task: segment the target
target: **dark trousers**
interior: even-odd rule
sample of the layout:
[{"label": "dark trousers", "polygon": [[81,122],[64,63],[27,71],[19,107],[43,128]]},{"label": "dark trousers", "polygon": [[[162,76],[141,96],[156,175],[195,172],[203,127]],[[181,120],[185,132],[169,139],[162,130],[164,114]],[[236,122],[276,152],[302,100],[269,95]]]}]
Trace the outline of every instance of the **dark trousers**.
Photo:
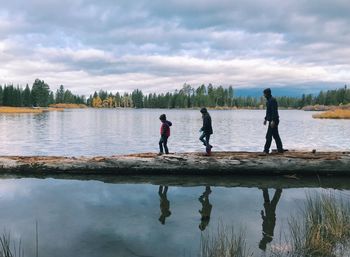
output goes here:
[{"label": "dark trousers", "polygon": [[168,137],[166,136],[161,136],[160,140],[159,141],[159,145],[160,153],[163,153],[163,145],[164,147],[165,153],[167,154],[169,153],[168,149],[167,144]]},{"label": "dark trousers", "polygon": [[203,142],[203,143],[206,147],[211,145],[209,143],[210,138],[210,134],[207,134],[203,132],[199,139],[199,140]]},{"label": "dark trousers", "polygon": [[270,127],[270,121],[269,124],[266,136],[266,142],[264,147],[264,151],[268,153],[272,142],[272,137],[273,137],[276,143],[277,149],[279,152],[283,152],[283,148],[280,136],[279,137],[278,127],[279,121],[275,122],[275,127],[273,128]]}]

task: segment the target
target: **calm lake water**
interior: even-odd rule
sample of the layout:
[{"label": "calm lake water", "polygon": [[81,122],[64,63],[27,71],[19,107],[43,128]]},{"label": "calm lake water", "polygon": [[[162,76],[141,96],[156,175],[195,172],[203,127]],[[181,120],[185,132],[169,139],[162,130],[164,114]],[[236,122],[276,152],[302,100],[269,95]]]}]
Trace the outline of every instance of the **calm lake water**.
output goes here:
[{"label": "calm lake water", "polygon": [[[82,109],[78,110],[67,110],[63,112],[52,112],[41,114],[0,115],[1,140],[0,155],[53,155],[76,156],[110,155],[143,152],[158,152],[158,146],[160,122],[158,118],[160,114],[166,113],[169,120],[173,122],[172,133],[168,143],[170,152],[203,151],[203,147],[198,139],[200,135],[199,130],[202,125],[201,115],[198,110],[159,110],[141,109],[137,110],[95,109]],[[290,149],[347,150],[350,145],[350,120],[321,120],[312,118],[313,112],[308,112],[292,110],[281,110],[280,115],[280,134],[285,148]],[[214,134],[210,139],[215,151],[262,151],[265,139],[266,127],[262,125],[265,112],[257,110],[242,110],[214,111],[209,111],[212,117]],[[275,148],[274,142],[271,147]]]},{"label": "calm lake water", "polygon": [[[61,180],[55,179],[0,179],[0,228],[11,232],[12,239],[17,241],[21,238],[26,256],[35,256],[35,223],[38,222],[39,256],[61,257],[76,256],[92,257],[111,256],[131,257],[136,256],[172,257],[199,256],[201,233],[216,233],[219,224],[245,231],[247,242],[250,249],[257,256],[264,255],[260,248],[265,245],[267,249],[280,244],[279,238],[286,232],[289,220],[303,205],[307,195],[325,192],[343,196],[347,201],[350,196],[350,191],[316,188],[282,189],[278,190],[270,189],[239,187],[209,187],[201,186],[191,187],[169,186],[166,194],[163,189],[159,195],[159,185],[143,184],[112,184],[95,181]],[[272,241],[264,237],[263,229],[268,222],[275,236]],[[268,193],[271,202],[267,207],[263,195],[264,190]],[[268,219],[264,223],[261,214],[262,210]],[[201,219],[205,212],[210,219]]]},{"label": "calm lake water", "polygon": [[[287,231],[288,221],[303,205],[308,194],[330,193],[350,199],[350,191],[327,188],[265,188],[253,183],[249,186],[234,186],[236,177],[224,177],[217,187],[209,179],[206,183],[196,184],[196,180],[189,186],[169,186],[167,190],[156,183],[150,184],[130,182],[106,183],[95,180],[40,179],[28,178],[15,179],[3,177],[0,181],[0,235],[6,231],[11,233],[11,238],[17,242],[21,239],[25,256],[35,256],[35,224],[38,222],[39,256],[62,257],[106,257],[111,256],[198,257],[201,235],[216,233],[219,224],[245,231],[248,246],[255,256],[264,256],[263,248],[279,247],[280,242],[278,238]],[[159,115],[164,112],[173,123],[169,146],[170,152],[204,151],[198,139],[202,121],[199,110],[101,110],[88,109],[46,113],[37,115],[0,115],[0,155],[42,155],[87,156],[123,154],[141,152],[157,152],[160,126]],[[350,143],[350,120],[317,120],[312,118],[312,112],[294,111],[281,111],[280,134],[286,149],[348,150]],[[214,134],[212,138],[213,151],[262,151],[266,129],[263,125],[264,111],[241,111],[210,111],[213,122]],[[273,241],[264,235],[266,229],[274,232]],[[264,222],[261,212],[267,217]]]}]

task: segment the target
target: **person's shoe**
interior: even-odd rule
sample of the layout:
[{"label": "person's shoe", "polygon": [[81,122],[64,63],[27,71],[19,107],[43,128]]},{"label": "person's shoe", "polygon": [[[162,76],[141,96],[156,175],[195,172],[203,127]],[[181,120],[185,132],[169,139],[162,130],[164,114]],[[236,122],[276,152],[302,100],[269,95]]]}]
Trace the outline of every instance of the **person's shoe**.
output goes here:
[{"label": "person's shoe", "polygon": [[283,154],[284,152],[284,150],[282,149],[280,149],[277,151],[279,154]]},{"label": "person's shoe", "polygon": [[158,156],[163,155],[163,152],[160,152],[157,154]]},{"label": "person's shoe", "polygon": [[266,155],[270,154],[269,153],[269,151],[264,150],[262,153]]}]

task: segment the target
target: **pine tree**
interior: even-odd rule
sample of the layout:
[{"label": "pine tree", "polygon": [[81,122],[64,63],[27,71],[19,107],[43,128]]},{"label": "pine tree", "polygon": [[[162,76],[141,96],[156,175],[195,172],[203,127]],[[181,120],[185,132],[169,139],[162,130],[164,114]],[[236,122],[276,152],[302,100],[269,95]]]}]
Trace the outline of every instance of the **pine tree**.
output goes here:
[{"label": "pine tree", "polygon": [[44,82],[43,80],[38,79],[37,78],[33,84],[31,92],[32,92],[32,94],[33,106],[39,106],[44,107],[48,106],[49,100],[49,94],[50,92],[49,85]]}]

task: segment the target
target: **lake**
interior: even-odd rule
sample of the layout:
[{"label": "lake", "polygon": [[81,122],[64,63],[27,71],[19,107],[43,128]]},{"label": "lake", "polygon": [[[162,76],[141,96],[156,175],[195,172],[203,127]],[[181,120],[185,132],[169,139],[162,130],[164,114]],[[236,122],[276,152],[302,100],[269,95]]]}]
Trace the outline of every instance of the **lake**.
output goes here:
[{"label": "lake", "polygon": [[[124,109],[79,109],[60,112],[51,112],[40,114],[0,115],[0,125],[1,129],[0,138],[0,155],[43,155],[84,156],[107,155],[148,152],[158,152],[159,130],[160,126],[159,115],[165,112],[169,120],[173,122],[171,129],[171,136],[168,143],[170,152],[204,151],[198,139],[200,135],[199,130],[202,126],[201,113],[197,110]],[[293,110],[280,110],[280,117],[281,121],[279,128],[284,147],[288,149],[309,150],[315,149],[332,151],[349,149],[350,141],[350,120],[321,120],[312,118],[313,112],[308,112]],[[262,151],[265,141],[266,127],[262,125],[265,114],[263,110],[235,110],[221,111],[213,110],[209,112],[212,117],[214,134],[211,138],[211,143],[214,147],[212,151]],[[273,142],[272,147],[276,148]]]},{"label": "lake", "polygon": [[[242,184],[241,177],[206,178],[201,180],[193,177],[187,185],[175,177],[152,180],[148,178],[141,181],[130,177],[124,180],[120,177],[99,179],[93,177],[66,179],[40,178],[16,178],[3,175],[0,179],[0,233],[10,233],[12,242],[21,242],[26,256],[36,256],[36,222],[38,226],[38,242],[39,256],[61,257],[78,256],[91,257],[112,256],[199,257],[202,237],[217,233],[218,227],[223,226],[244,232],[248,247],[255,256],[266,256],[264,250],[284,246],[280,238],[288,232],[288,223],[292,217],[298,217],[309,195],[330,194],[350,201],[349,180],[345,179],[323,186],[331,178],[313,178],[313,183],[299,184],[298,180],[283,178],[279,181],[274,178],[246,178]],[[81,156],[108,155],[158,151],[159,130],[160,124],[158,116],[164,112],[173,123],[169,146],[170,152],[204,151],[198,139],[201,125],[201,116],[198,110],[138,110],[82,109],[31,115],[0,115],[1,139],[0,155],[50,155]],[[348,150],[350,143],[350,120],[318,120],[312,118],[312,112],[281,110],[280,134],[285,148],[301,150]],[[266,129],[263,125],[264,110],[210,111],[213,122],[214,134],[212,138],[213,151],[262,151]]]},{"label": "lake", "polygon": [[[11,236],[14,241],[21,239],[26,256],[35,256],[36,221],[38,225],[39,256],[48,256],[52,257],[71,256],[97,257],[106,256],[166,256],[170,257],[189,256],[198,256],[201,236],[207,233],[215,234],[219,225],[231,227],[238,231],[244,231],[249,248],[257,257],[264,253],[261,249],[282,244],[279,239],[288,228],[288,222],[304,204],[307,195],[330,193],[341,196],[348,200],[350,196],[350,191],[344,190],[313,188],[290,188],[272,189],[252,187],[198,186],[170,186],[166,189],[158,185],[146,184],[119,184],[105,183],[94,180],[90,181],[23,178],[25,179],[0,179],[0,203],[1,207],[0,218],[1,229],[11,232]],[[275,236],[271,241],[263,234],[264,222],[261,215],[262,210],[268,218]],[[269,206],[266,205],[266,192],[270,201]],[[226,181],[234,182],[236,178],[225,178]],[[209,219],[201,219],[206,213]]]}]

